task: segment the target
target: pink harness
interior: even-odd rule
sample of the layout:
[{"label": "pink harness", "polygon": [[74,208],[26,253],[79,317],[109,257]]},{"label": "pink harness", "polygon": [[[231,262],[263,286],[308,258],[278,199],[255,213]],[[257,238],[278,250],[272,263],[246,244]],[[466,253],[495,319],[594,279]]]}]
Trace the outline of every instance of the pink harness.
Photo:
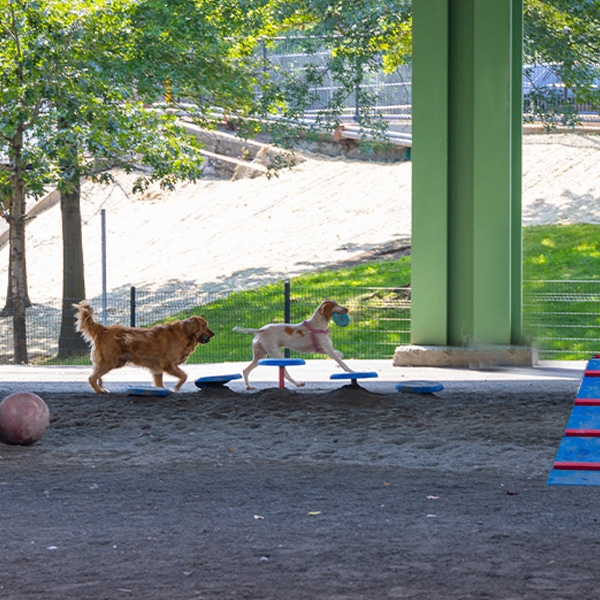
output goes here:
[{"label": "pink harness", "polygon": [[316,329],[312,328],[312,327],[308,321],[304,321],[303,323],[307,328],[309,330],[313,347],[316,353],[327,354],[318,343],[316,336],[316,333],[329,334],[329,329]]}]

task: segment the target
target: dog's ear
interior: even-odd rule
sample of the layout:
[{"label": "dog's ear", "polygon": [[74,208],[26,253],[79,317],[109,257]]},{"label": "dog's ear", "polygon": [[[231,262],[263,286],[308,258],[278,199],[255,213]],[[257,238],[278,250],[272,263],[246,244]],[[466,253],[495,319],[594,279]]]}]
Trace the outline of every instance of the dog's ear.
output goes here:
[{"label": "dog's ear", "polygon": [[210,337],[214,336],[214,334],[208,327],[208,322],[203,318],[199,316],[194,315],[186,320],[188,335],[193,335],[198,339],[203,335],[207,335]]},{"label": "dog's ear", "polygon": [[332,318],[333,310],[337,303],[333,301],[329,300],[325,300],[320,304],[319,311],[324,318],[328,321]]}]

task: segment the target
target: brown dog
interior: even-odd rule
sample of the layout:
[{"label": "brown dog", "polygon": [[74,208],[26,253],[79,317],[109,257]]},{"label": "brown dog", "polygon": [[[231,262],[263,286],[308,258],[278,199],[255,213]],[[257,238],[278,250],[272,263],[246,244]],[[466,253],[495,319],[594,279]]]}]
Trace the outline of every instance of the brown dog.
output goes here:
[{"label": "brown dog", "polygon": [[163,387],[163,372],[179,378],[174,391],[178,391],[187,379],[186,373],[179,368],[199,344],[205,344],[215,335],[203,317],[193,316],[184,320],[148,328],[140,328],[117,325],[105,326],[93,320],[93,309],[86,300],[74,305],[77,309],[77,321],[76,328],[91,346],[91,358],[94,369],[89,379],[90,385],[96,393],[108,393],[102,386],[102,377],[113,369],[120,368],[129,363],[147,368],[152,372],[154,386]]}]

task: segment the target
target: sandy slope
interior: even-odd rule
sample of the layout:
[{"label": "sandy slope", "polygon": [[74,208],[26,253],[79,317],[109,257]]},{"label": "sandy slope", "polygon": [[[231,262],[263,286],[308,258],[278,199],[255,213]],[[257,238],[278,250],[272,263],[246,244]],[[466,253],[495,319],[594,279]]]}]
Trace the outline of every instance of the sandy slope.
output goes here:
[{"label": "sandy slope", "polygon": [[[352,258],[376,246],[410,239],[411,163],[391,165],[326,158],[314,155],[300,165],[270,180],[265,177],[234,181],[208,180],[195,184],[182,184],[172,194],[155,188],[140,197],[131,193],[132,177],[120,176],[117,184],[106,188],[85,184],[82,204],[87,296],[91,298],[101,294],[101,209],[107,210],[107,282],[109,291],[134,285],[140,288],[190,290],[229,290],[247,287]],[[524,142],[524,223],[600,222],[600,136],[572,135],[527,135]],[[28,227],[27,252],[30,294],[34,302],[62,296],[61,224],[58,205],[33,220]],[[8,247],[0,248],[0,282],[7,280]]]}]

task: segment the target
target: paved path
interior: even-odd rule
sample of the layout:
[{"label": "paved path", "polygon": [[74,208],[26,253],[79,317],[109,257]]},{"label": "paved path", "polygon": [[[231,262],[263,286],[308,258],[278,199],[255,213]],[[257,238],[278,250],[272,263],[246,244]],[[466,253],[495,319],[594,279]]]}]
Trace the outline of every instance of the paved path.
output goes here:
[{"label": "paved path", "polygon": [[[441,382],[447,387],[459,388],[501,389],[512,388],[522,390],[534,386],[538,389],[542,386],[551,389],[558,384],[572,386],[576,393],[587,361],[541,361],[535,367],[517,367],[482,370],[454,368],[393,367],[390,360],[349,360],[348,364],[354,371],[375,371],[379,376],[375,379],[366,379],[359,382],[362,387],[373,391],[390,392],[398,382],[411,380]],[[91,366],[36,366],[0,365],[0,394],[21,390],[56,392],[63,391],[72,393],[90,391],[87,380],[91,372]],[[306,387],[298,389],[313,392],[320,389],[326,390],[345,385],[343,381],[330,381],[330,374],[342,372],[331,360],[308,360],[305,366],[290,367],[294,376],[306,382]],[[112,392],[120,392],[127,385],[150,386],[150,375],[145,369],[128,366],[111,372],[104,378],[107,389]],[[203,376],[239,373],[248,363],[191,364],[184,367],[188,375],[188,380],[182,389],[189,392],[195,391],[194,380]],[[278,385],[278,369],[273,367],[259,367],[253,372],[251,381],[259,389]],[[244,392],[244,386],[239,379],[228,384],[235,391]],[[169,388],[175,380],[166,376],[166,384]]]}]

